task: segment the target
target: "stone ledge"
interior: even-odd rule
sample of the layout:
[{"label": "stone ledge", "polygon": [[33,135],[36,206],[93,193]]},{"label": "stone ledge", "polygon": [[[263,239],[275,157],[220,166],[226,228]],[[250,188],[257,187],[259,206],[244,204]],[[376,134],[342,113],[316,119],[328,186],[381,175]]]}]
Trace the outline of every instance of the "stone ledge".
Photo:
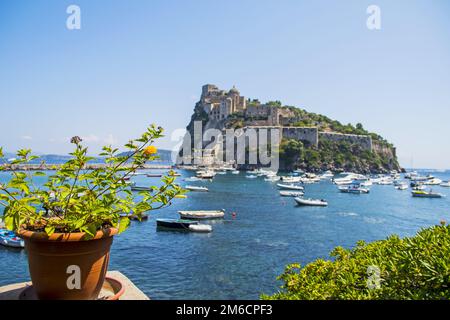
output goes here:
[{"label": "stone ledge", "polygon": [[[120,281],[121,281],[125,288],[125,292],[120,298],[119,300],[150,300],[140,289],[136,287],[132,281],[128,279],[125,275],[118,271],[108,271],[107,276],[111,277]],[[32,285],[30,281],[27,282],[17,283],[4,286],[0,288],[0,300],[18,300],[20,294],[27,286]]]}]

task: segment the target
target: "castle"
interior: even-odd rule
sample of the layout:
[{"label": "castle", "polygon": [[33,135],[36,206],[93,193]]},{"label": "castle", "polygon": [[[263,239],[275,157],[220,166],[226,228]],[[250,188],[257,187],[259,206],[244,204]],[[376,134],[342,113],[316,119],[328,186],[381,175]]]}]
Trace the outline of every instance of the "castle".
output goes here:
[{"label": "castle", "polygon": [[256,129],[268,129],[272,127],[280,129],[283,138],[299,140],[305,142],[310,145],[318,147],[319,139],[334,141],[346,141],[353,144],[359,144],[364,150],[373,151],[374,146],[371,136],[363,135],[344,134],[333,132],[322,132],[316,127],[301,127],[293,126],[294,123],[303,120],[290,109],[271,104],[262,104],[257,101],[246,100],[235,87],[228,91],[224,90],[220,90],[217,86],[211,84],[207,84],[202,87],[202,94],[199,102],[212,125],[220,128],[230,115],[239,113],[246,119],[244,130],[249,128]]}]

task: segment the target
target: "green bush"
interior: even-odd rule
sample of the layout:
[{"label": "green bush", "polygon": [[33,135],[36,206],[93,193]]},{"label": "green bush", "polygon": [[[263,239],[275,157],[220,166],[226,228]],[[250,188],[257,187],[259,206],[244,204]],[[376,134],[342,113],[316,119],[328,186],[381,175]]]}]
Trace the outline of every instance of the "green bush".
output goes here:
[{"label": "green bush", "polygon": [[289,265],[284,272],[278,279],[284,282],[279,292],[271,296],[263,295],[263,299],[370,299],[450,299],[450,226],[443,224],[423,229],[413,237],[400,238],[394,235],[384,240],[367,243],[359,241],[354,249],[335,248],[331,254],[335,261],[319,259],[303,267],[298,264]]}]

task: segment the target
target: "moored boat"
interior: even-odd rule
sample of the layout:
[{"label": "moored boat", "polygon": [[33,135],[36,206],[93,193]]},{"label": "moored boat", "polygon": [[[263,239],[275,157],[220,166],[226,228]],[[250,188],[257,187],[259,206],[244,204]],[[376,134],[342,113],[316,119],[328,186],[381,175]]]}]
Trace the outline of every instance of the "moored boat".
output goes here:
[{"label": "moored boat", "polygon": [[184,219],[197,220],[201,220],[218,219],[223,218],[225,214],[225,210],[199,210],[195,211],[178,211],[180,218]]},{"label": "moored boat", "polygon": [[363,187],[359,184],[353,184],[349,186],[342,186],[338,188],[340,192],[344,193],[359,194],[366,194],[370,192],[370,189]]},{"label": "moored boat", "polygon": [[190,191],[207,192],[210,190],[206,187],[196,186],[189,185],[187,185],[183,188]]},{"label": "moored boat", "polygon": [[156,220],[157,226],[157,228],[161,230],[166,230],[164,229],[179,231],[189,231],[189,226],[192,225],[198,224],[198,221],[187,220],[179,219],[158,219]]},{"label": "moored boat", "polygon": [[131,188],[130,186],[131,191],[147,191],[151,192],[154,190],[150,187],[138,186],[135,184],[131,184]]},{"label": "moored boat", "polygon": [[289,197],[300,197],[304,195],[304,193],[300,191],[281,191],[279,192],[280,196]]},{"label": "moored boat", "polygon": [[307,199],[298,197],[294,198],[294,199],[298,205],[305,206],[320,206],[325,207],[323,206],[328,206],[328,202],[324,200],[314,199]]},{"label": "moored boat", "polygon": [[304,190],[304,187],[302,186],[295,185],[291,184],[287,184],[277,183],[277,186],[282,189],[297,190]]},{"label": "moored boat", "polygon": [[398,190],[407,190],[408,188],[408,184],[404,183],[399,183],[401,184],[398,184],[394,187]]},{"label": "moored boat", "polygon": [[443,196],[442,194],[433,192],[433,191],[416,190],[412,191],[412,197],[429,198],[442,198]]},{"label": "moored boat", "polygon": [[162,177],[162,174],[160,173],[149,173],[145,175],[148,177]]},{"label": "moored boat", "polygon": [[189,231],[193,232],[202,233],[207,233],[212,232],[212,226],[205,224],[192,224],[190,225],[189,226]]},{"label": "moored boat", "polygon": [[442,183],[439,185],[442,187],[450,187],[450,181],[446,181]]},{"label": "moored boat", "polygon": [[24,240],[16,235],[14,232],[5,229],[1,229],[0,232],[0,244],[4,246],[15,248],[24,248]]}]

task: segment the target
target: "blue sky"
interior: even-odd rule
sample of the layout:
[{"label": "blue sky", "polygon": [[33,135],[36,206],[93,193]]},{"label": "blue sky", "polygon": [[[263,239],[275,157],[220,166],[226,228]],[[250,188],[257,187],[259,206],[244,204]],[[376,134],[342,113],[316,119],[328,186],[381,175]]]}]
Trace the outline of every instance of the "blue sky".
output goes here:
[{"label": "blue sky", "polygon": [[[224,88],[238,87],[243,95],[264,101],[277,100],[334,118],[344,123],[363,123],[366,128],[381,134],[396,145],[402,166],[450,168],[449,120],[450,113],[450,4],[447,0],[421,1],[366,1],[362,0],[346,1],[263,1],[259,0],[227,1],[80,1],[24,1],[2,0],[0,4],[0,145],[9,151],[25,146],[42,153],[65,153],[71,148],[67,137],[81,135],[95,152],[101,144],[112,142],[120,144],[137,135],[152,121],[166,128],[168,134],[187,125],[203,84],[212,83]],[[367,6],[377,4],[381,10],[381,30],[371,31],[366,28]],[[71,3],[81,7],[81,30],[66,29],[67,8]],[[160,141],[160,147],[171,147],[170,138]]]}]

